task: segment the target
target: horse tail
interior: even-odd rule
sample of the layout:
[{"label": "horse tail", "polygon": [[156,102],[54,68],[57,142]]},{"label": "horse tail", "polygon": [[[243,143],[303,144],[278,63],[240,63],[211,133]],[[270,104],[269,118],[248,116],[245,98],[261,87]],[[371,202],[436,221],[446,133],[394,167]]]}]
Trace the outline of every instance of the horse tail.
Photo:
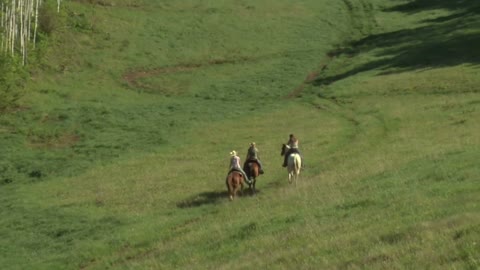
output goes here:
[{"label": "horse tail", "polygon": [[247,176],[251,177],[255,177],[254,178],[258,177],[259,173],[259,164],[258,166],[257,162],[251,161],[253,162],[249,162],[248,166],[249,171],[249,175]]}]

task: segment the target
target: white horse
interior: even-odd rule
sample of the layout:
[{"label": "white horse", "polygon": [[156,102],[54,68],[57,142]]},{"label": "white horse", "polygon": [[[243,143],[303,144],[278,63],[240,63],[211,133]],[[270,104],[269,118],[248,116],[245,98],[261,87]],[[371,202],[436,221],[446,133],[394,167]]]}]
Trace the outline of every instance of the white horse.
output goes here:
[{"label": "white horse", "polygon": [[[299,154],[297,153],[292,153],[288,156],[287,161],[287,166],[289,183],[290,183],[294,182],[296,186],[298,180],[302,164],[301,163],[301,158]],[[288,149],[290,149],[289,145],[283,144],[281,155],[285,155]]]}]

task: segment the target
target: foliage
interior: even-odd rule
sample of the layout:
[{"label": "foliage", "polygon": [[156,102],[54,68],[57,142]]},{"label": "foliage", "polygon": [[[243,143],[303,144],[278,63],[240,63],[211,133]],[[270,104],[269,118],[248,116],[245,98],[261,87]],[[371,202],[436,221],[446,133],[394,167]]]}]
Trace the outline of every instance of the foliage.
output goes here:
[{"label": "foliage", "polygon": [[45,1],[41,6],[39,11],[38,26],[40,32],[47,35],[52,35],[50,34],[54,33],[56,29],[58,32],[58,28],[61,27],[61,22],[57,9],[56,2],[55,4],[51,1]]},{"label": "foliage", "polygon": [[23,86],[24,86],[27,75],[26,71],[22,66],[20,61],[10,56],[0,56],[0,111],[4,111],[7,109],[12,108],[18,105],[18,100],[23,96],[24,92]]}]

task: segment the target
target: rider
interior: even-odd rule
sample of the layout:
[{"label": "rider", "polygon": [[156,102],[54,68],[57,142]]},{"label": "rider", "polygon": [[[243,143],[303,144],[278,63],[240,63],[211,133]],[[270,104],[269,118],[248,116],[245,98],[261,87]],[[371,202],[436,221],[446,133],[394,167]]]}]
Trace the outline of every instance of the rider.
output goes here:
[{"label": "rider", "polygon": [[246,174],[240,166],[240,157],[238,157],[236,151],[234,150],[233,149],[231,153],[230,151],[230,156],[231,156],[230,160],[229,173],[234,170],[239,171],[243,176],[245,180],[245,181],[249,182],[250,181]]},{"label": "rider", "polygon": [[249,161],[256,161],[259,166],[259,172],[260,174],[264,174],[263,168],[260,160],[258,154],[259,150],[256,147],[256,146],[255,142],[251,142],[253,143],[250,143],[250,147],[248,148],[247,153],[246,159],[244,165],[244,171],[246,170]]},{"label": "rider", "polygon": [[285,153],[283,167],[286,167],[287,165],[288,156],[293,153],[297,153],[300,155],[302,163],[302,167],[304,167],[303,157],[300,152],[298,148],[299,141],[298,140],[294,135],[295,134],[290,134],[289,137],[287,144],[289,147],[288,151]]}]

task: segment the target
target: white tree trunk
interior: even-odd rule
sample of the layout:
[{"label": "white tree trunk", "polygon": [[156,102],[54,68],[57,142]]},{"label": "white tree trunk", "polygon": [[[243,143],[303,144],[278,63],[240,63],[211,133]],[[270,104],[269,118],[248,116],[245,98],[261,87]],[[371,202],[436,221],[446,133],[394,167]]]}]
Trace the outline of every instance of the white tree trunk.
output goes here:
[{"label": "white tree trunk", "polygon": [[[0,39],[1,37],[0,50],[4,53],[9,53],[14,55],[16,48],[21,53],[24,65],[27,61],[29,43],[32,42],[34,49],[36,43],[38,23],[39,13],[39,9],[42,3],[42,0],[8,0],[6,1],[2,1],[0,8],[1,17],[0,20]],[[57,12],[60,11],[61,0],[57,0]],[[32,22],[34,23],[33,30],[33,38],[32,35]]]}]

